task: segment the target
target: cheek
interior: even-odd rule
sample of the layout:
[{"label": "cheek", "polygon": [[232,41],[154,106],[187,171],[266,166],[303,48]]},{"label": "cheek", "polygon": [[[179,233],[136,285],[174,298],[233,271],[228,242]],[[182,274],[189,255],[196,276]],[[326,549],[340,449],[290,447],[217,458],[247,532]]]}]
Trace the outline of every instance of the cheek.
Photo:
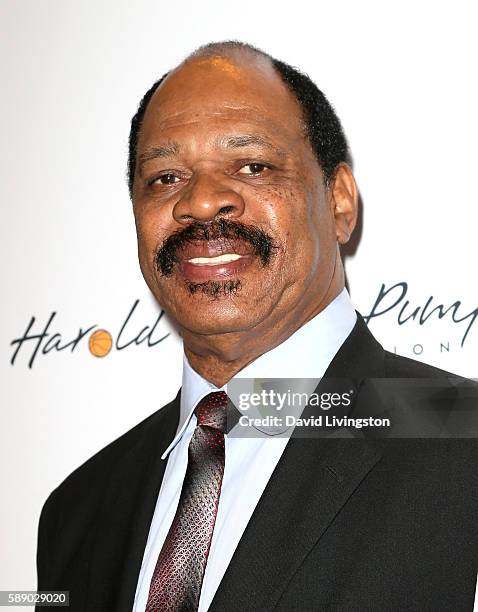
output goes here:
[{"label": "cheek", "polygon": [[315,193],[313,197],[302,191],[281,189],[276,195],[279,203],[274,209],[272,215],[276,233],[283,246],[285,254],[291,266],[304,265],[312,266],[319,256],[319,247],[322,248],[322,241],[325,237],[324,230],[327,226],[327,220],[320,210],[324,208]]},{"label": "cheek", "polygon": [[296,286],[318,284],[330,276],[330,270],[335,261],[335,228],[326,201],[317,196],[317,191],[311,195],[304,194],[290,198],[292,214],[286,215],[287,227],[284,227],[287,247],[286,257],[287,265],[287,274]]},{"label": "cheek", "polygon": [[170,233],[165,230],[166,223],[157,212],[140,211],[136,210],[135,217],[138,247],[138,253],[141,269],[144,275],[148,277],[154,275],[154,255],[157,248]]}]

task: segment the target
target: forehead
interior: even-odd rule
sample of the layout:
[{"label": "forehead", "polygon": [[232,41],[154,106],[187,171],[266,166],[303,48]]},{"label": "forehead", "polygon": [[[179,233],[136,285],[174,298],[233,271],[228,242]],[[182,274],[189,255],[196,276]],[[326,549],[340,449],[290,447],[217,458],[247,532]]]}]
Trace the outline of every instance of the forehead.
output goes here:
[{"label": "forehead", "polygon": [[185,134],[216,127],[225,134],[248,128],[292,146],[299,140],[304,141],[304,133],[301,107],[275,70],[269,59],[260,57],[237,58],[205,56],[189,60],[170,74],[156,91],[149,104],[144,117],[140,138],[139,147],[162,136],[169,137],[178,132]]}]

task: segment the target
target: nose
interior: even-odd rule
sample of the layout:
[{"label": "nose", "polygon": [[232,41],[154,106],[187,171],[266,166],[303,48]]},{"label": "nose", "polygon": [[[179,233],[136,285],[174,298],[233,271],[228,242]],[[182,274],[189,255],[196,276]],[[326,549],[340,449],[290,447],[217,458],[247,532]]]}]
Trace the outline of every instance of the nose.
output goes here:
[{"label": "nose", "polygon": [[240,194],[208,174],[202,174],[193,178],[190,184],[174,207],[173,216],[178,223],[188,224],[194,221],[200,221],[204,222],[213,220],[218,217],[231,219],[240,217],[244,213],[245,203]]}]

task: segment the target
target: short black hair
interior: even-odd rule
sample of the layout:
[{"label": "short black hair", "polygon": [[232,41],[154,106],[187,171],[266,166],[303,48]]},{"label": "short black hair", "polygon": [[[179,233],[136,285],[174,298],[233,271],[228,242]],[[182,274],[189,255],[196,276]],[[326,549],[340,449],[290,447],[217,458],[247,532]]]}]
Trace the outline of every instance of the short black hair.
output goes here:
[{"label": "short black hair", "polygon": [[[343,162],[350,163],[350,156],[347,141],[340,121],[332,106],[325,96],[308,75],[286,63],[276,59],[263,51],[249,44],[238,41],[225,41],[207,44],[198,48],[187,59],[201,55],[226,55],[232,51],[241,50],[268,58],[288,88],[295,96],[302,109],[304,125],[307,136],[321,168],[326,182],[330,181],[333,176],[338,165]],[[141,100],[136,113],[132,118],[129,139],[129,148],[127,174],[129,190],[132,195],[135,172],[138,139],[145,112],[153,94],[170,72],[168,72],[155,82],[145,94]]]}]

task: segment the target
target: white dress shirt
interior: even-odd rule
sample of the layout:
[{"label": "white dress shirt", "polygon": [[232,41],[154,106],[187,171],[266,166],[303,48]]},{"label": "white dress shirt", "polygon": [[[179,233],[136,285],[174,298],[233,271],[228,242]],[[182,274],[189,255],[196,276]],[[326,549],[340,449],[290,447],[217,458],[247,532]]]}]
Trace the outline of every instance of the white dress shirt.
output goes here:
[{"label": "white dress shirt", "polygon": [[[225,467],[217,515],[200,597],[199,612],[206,612],[209,607],[243,533],[268,482],[288,442],[288,437],[235,438],[225,435]],[[335,355],[355,325],[357,316],[345,288],[325,309],[300,328],[281,344],[258,358],[241,371],[237,376],[251,378],[321,378]],[[167,463],[150,529],[135,596],[134,612],[144,612],[148,597],[151,580],[160,551],[175,515],[188,462],[188,445],[196,425],[194,410],[201,399],[218,388],[200,376],[190,365],[184,355],[179,424],[176,436],[162,457]]]}]

